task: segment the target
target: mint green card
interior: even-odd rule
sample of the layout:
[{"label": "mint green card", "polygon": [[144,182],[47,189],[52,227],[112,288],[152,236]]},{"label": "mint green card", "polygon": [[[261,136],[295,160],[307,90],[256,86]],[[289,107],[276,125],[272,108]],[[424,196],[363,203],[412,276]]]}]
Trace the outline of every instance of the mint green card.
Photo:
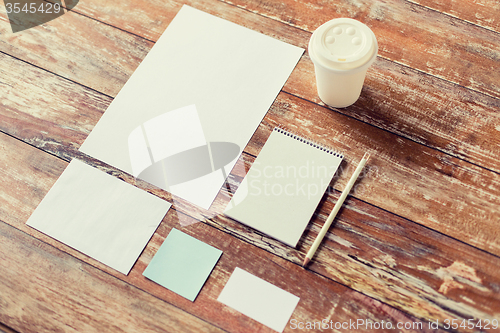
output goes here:
[{"label": "mint green card", "polygon": [[146,269],[142,274],[147,278],[176,293],[192,301],[194,301],[220,257],[222,253],[222,251],[211,246],[176,229],[172,229]]}]

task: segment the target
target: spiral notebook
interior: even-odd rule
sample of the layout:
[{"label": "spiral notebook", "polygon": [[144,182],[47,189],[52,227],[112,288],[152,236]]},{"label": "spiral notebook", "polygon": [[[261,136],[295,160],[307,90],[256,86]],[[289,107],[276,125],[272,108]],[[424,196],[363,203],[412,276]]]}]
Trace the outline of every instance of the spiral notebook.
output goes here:
[{"label": "spiral notebook", "polygon": [[225,210],[224,214],[242,223],[258,230],[290,246],[295,247],[304,231],[342,160],[343,155],[329,148],[320,145],[281,128],[275,128]]}]

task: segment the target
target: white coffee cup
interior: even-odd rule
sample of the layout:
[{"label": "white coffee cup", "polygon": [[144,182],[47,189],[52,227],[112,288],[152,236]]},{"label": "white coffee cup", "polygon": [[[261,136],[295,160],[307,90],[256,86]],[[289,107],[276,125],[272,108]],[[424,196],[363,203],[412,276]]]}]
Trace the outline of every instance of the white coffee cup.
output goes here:
[{"label": "white coffee cup", "polygon": [[308,47],[309,56],[314,64],[315,70],[318,94],[321,100],[326,104],[332,107],[346,107],[353,104],[359,98],[368,67],[375,61],[378,50],[378,45],[375,35],[369,27],[359,21],[348,18],[339,18],[328,21],[316,29],[311,37]]}]

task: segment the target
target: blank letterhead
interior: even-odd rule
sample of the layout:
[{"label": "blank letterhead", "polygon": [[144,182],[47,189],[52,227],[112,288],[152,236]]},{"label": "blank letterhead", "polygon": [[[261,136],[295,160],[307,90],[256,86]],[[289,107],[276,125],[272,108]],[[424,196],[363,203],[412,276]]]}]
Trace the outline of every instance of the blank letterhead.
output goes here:
[{"label": "blank letterhead", "polygon": [[[223,147],[237,146],[240,153],[248,142],[300,58],[304,50],[184,5],[143,61],[113,101],[80,149],[81,151],[129,173],[133,174],[131,151],[136,159],[133,164],[143,167],[150,165],[158,172],[154,175],[149,174],[145,180],[206,209],[210,206],[237,160],[239,153],[221,154],[226,158],[231,155],[230,161],[204,175],[178,183],[177,179],[159,179],[163,173],[168,175],[154,155],[166,157],[167,153],[151,152],[158,147],[174,145],[174,149],[166,147],[166,151],[190,151],[181,169],[192,167],[205,158],[212,158],[208,165],[219,165],[207,149],[212,146]],[[157,127],[152,133],[143,124],[154,118],[161,119],[182,119],[179,123],[171,124],[164,128],[196,128],[197,133],[187,132],[197,136],[201,134],[205,140],[184,140],[174,133]],[[191,120],[193,116],[156,118],[161,115],[190,106],[190,110],[196,109],[199,119]],[[159,137],[156,133],[161,133],[161,145],[151,141]],[[128,147],[131,134],[135,141]],[[172,160],[179,161],[180,156],[174,156]]]}]

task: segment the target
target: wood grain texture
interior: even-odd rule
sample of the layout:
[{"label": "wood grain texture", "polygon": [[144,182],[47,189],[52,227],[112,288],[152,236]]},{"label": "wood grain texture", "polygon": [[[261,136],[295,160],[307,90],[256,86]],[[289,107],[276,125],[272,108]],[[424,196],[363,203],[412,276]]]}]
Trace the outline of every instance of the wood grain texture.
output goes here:
[{"label": "wood grain texture", "polygon": [[[500,104],[499,99],[491,98],[450,83],[380,58],[378,62],[369,70],[365,89],[360,100],[354,106],[340,111],[353,117],[427,145],[495,171],[500,172],[500,168],[496,160],[500,148],[497,110]],[[305,47],[310,34],[257,17],[247,12],[243,18],[239,10],[220,4],[216,6],[206,1],[194,5],[209,12],[223,12],[223,17],[232,21],[243,23],[250,28],[270,34],[290,43]],[[304,56],[285,87],[285,90],[303,98],[319,103],[315,88],[313,66],[308,57]],[[130,28],[134,33],[151,34],[152,31],[140,26],[134,26],[134,20],[128,20],[129,13],[115,12],[114,16],[96,17],[96,19],[107,19],[123,28]],[[181,4],[174,6],[170,3],[163,8],[146,7],[148,18],[159,11],[148,12],[153,9],[160,10],[167,20],[174,16]],[[80,78],[66,71],[67,63],[54,64],[53,70],[74,80]],[[106,51],[91,56],[107,63],[106,66],[113,67],[113,57],[107,59]],[[99,86],[96,80],[101,81],[101,73],[95,73],[95,80],[80,82],[91,87]],[[96,15],[93,11],[87,8],[90,4],[85,3],[77,7],[87,15]],[[152,37],[156,39],[168,23],[164,21]],[[89,22],[90,26],[82,31],[93,31],[95,22]],[[70,48],[72,44],[65,40],[61,40],[62,45]],[[53,49],[46,52],[58,54],[65,51]],[[82,63],[86,72],[93,66]],[[117,90],[104,92],[114,96]],[[87,38],[83,32],[79,38]],[[101,35],[91,39],[103,39]],[[115,43],[126,45],[125,41]],[[112,87],[114,82],[109,82],[108,86]],[[119,54],[127,51],[116,50]],[[22,56],[22,49],[17,56]],[[122,26],[126,20],[127,26]],[[98,28],[96,33],[102,32]],[[93,50],[91,44],[88,49]],[[59,45],[55,39],[54,44]]]},{"label": "wood grain texture", "polygon": [[21,332],[159,332],[163,331],[178,332],[223,332],[222,330],[107,274],[5,224],[0,221],[0,276],[0,320]]},{"label": "wood grain texture", "polygon": [[[377,170],[374,177],[363,179],[364,191],[354,194],[358,198],[406,218],[495,254],[500,253],[498,222],[500,215],[498,208],[500,204],[500,175],[489,171],[405,139],[395,137],[390,133],[333,112],[325,112],[325,108],[283,93],[278,98],[267,117],[273,125],[280,122],[295,132],[306,137],[313,137],[321,143],[338,149],[346,153],[346,164],[353,167],[365,152],[370,152],[372,156],[369,167]],[[343,189],[351,172],[345,172],[334,185],[336,189]],[[253,155],[258,153],[251,148],[247,151]]]},{"label": "wood grain texture", "polygon": [[[334,110],[351,117],[456,157],[470,162],[499,173],[500,165],[497,161],[497,157],[500,153],[500,99],[489,97],[407,67],[396,64],[380,57],[368,71],[364,86],[359,100],[350,107]],[[286,92],[324,106],[317,94],[313,65],[307,54],[299,63],[284,87]]]},{"label": "wood grain texture", "polygon": [[[450,214],[450,210],[441,204],[436,198],[443,200],[439,191],[427,184],[427,180],[417,176],[410,171],[414,168],[422,170],[430,169],[436,183],[441,183],[447,188],[449,177],[454,178],[450,164],[459,162],[442,154],[402,139],[397,140],[389,133],[374,129],[339,114],[286,94],[282,94],[271,110],[270,116],[266,120],[268,124],[286,121],[286,125],[294,129],[303,126],[302,135],[322,137],[323,142],[352,152],[350,159],[361,154],[366,149],[376,149],[372,147],[358,145],[364,141],[371,144],[381,144],[383,151],[378,164],[374,164],[380,172],[384,172],[382,183],[378,181],[379,174],[374,174],[369,183],[362,185],[385,190],[368,196],[355,194],[363,199],[378,198],[375,204],[384,204],[387,197],[393,197],[392,202],[382,207],[391,211],[403,212],[411,218],[429,218],[428,212],[440,212]],[[10,94],[16,90],[9,91],[6,100],[16,104],[11,107],[12,116],[4,118],[5,131],[54,154],[67,158],[80,155],[75,151],[91,127],[90,122],[96,122],[111,99],[94,91],[37,69],[27,70],[32,67],[5,55],[4,59],[6,77],[13,77],[12,85],[23,86],[24,94],[16,94],[14,99]],[[451,299],[439,294],[440,284],[431,275],[423,281],[416,283],[414,272],[398,287],[413,293],[409,299],[401,299],[399,293],[390,291],[392,285],[379,281],[370,281],[373,272],[365,268],[362,260],[356,265],[362,265],[348,272],[349,279],[342,279],[338,272],[332,272],[330,276],[335,280],[339,280],[375,298],[381,299],[418,316],[432,315],[444,319],[451,314],[443,304]],[[450,197],[447,205],[467,205],[452,196],[465,192],[464,197],[471,201],[475,200],[475,192],[468,193],[471,187],[476,191],[482,189],[476,185],[485,182],[478,178],[476,183],[467,182],[474,171],[486,178],[480,168],[462,163],[473,170],[458,172],[464,180],[446,191]],[[236,228],[234,234],[290,260],[296,261],[298,256],[271,242],[259,241],[260,236],[248,231],[248,235]],[[30,90],[35,89],[60,92],[58,94],[46,93],[47,99],[38,106],[23,98]],[[262,146],[266,138],[266,132],[261,129],[254,137],[247,151],[255,156]],[[426,284],[433,286],[427,295],[440,299],[441,305],[436,306],[414,291]],[[496,308],[494,299],[491,309],[486,309],[479,306],[474,306],[477,316],[487,317],[493,314]],[[423,150],[424,159],[410,158],[402,166],[396,161],[405,160],[409,152]],[[428,266],[435,270],[446,269],[456,260],[452,256],[443,261],[441,266]],[[347,169],[344,175],[334,184],[337,189],[342,189],[350,173]],[[189,204],[179,210],[191,214],[197,210]],[[13,131],[17,129],[28,129],[35,124],[40,127],[36,130],[19,133]],[[450,223],[455,220],[452,214],[446,219],[439,219],[436,223]],[[458,317],[464,316],[469,309],[458,306]],[[405,203],[414,201],[431,208],[420,208]],[[373,137],[358,139],[358,134],[365,131]],[[398,156],[393,156],[394,140],[399,145]],[[490,292],[479,294],[472,298],[476,303],[483,304],[477,300]],[[421,310],[417,310],[413,307],[414,303],[427,305]],[[352,129],[356,130],[345,138],[337,134],[345,132],[349,133]],[[329,258],[317,262],[321,265],[325,265],[333,259]],[[486,268],[472,266],[474,270],[482,273]],[[414,184],[413,178],[417,179],[416,191],[407,184]],[[6,188],[19,186],[5,181]],[[495,210],[490,208],[491,220],[494,221]],[[16,201],[10,207],[22,206],[22,202]],[[219,213],[224,205],[220,204],[214,208]],[[16,71],[22,73],[23,80],[15,76]],[[25,214],[18,220],[25,221],[30,214]],[[26,120],[21,118],[15,113],[26,114]],[[119,175],[129,181],[133,181],[129,176]],[[335,134],[334,138],[329,138],[331,129]],[[494,238],[495,227],[492,223],[491,230]],[[49,108],[50,112],[42,113],[49,106],[58,106]],[[477,214],[481,213],[480,209],[472,207]],[[393,173],[397,175],[397,182],[392,179]],[[70,121],[76,115],[83,118]],[[451,298],[456,304],[461,298]],[[389,165],[390,169],[382,168],[381,165]],[[34,159],[33,169],[39,162]],[[372,290],[374,283],[377,287],[376,292]],[[494,279],[484,279],[494,284]],[[434,162],[441,169],[434,169]],[[85,134],[74,133],[75,129]],[[40,140],[31,140],[38,135]],[[26,170],[25,175],[31,175],[30,171]],[[5,216],[3,221],[12,221]],[[390,254],[397,262],[400,259]],[[49,145],[52,141],[61,143]],[[487,290],[495,290],[490,285]],[[399,195],[402,189],[405,196]],[[36,183],[36,179],[32,179],[31,183]],[[438,171],[445,170],[445,175]],[[309,110],[305,115],[303,110]],[[446,253],[445,248],[440,253]]]},{"label": "wood grain texture", "polygon": [[[320,0],[311,0],[300,2],[289,0],[283,2],[278,6],[272,1],[253,2],[233,0],[228,2],[256,13],[273,18],[311,32],[324,22],[337,17],[349,17],[362,21],[372,29],[377,37],[380,56],[404,65],[433,75],[494,97],[500,97],[500,72],[496,71],[500,57],[500,35],[449,16],[403,0],[379,0],[375,1],[361,0],[344,0],[326,3]],[[500,11],[495,11],[496,6],[490,9],[498,16]],[[471,4],[470,9],[474,10],[475,6]]]},{"label": "wood grain texture", "polygon": [[[470,246],[356,199],[350,197],[341,211],[338,218],[323,242],[309,268],[318,273],[422,318],[430,318],[443,320],[447,318],[499,318],[500,302],[498,284],[498,268],[500,264],[500,258],[487,254]],[[327,196],[320,205],[295,251],[271,239],[264,237],[252,240],[251,230],[223,216],[211,219],[207,223],[247,240],[258,246],[298,264],[302,263],[304,257],[316,237],[339,196],[340,192],[330,188]],[[368,172],[354,189],[355,194],[365,191],[364,180],[376,176]],[[251,165],[255,157],[245,155],[246,164]],[[219,198],[224,204],[230,195],[226,192],[224,198]],[[240,176],[233,179],[238,184],[244,176]]]},{"label": "wood grain texture", "polygon": [[0,323],[0,333],[18,333],[16,332],[10,328]]},{"label": "wood grain texture", "polygon": [[[273,109],[275,116],[275,123],[281,123],[305,135],[348,152],[350,156],[362,155],[364,149],[374,152],[380,160],[380,165],[374,162],[381,172],[380,177],[369,185],[379,190],[372,192],[366,192],[362,199],[391,211],[399,211],[400,215],[433,228],[493,253],[500,253],[497,242],[498,234],[496,223],[499,214],[497,209],[498,175],[475,166],[413,143],[372,127],[291,96],[282,94]],[[38,132],[28,132],[35,120],[33,114],[24,121],[17,116],[5,117],[5,131],[44,149],[45,143],[58,143],[45,148],[55,154],[61,154],[69,149],[76,149],[91,125],[72,120],[72,130],[84,125],[83,133],[77,136],[64,125],[55,125],[55,138],[52,138],[52,127],[38,128]],[[62,107],[65,101],[59,100],[45,103],[58,106],[48,110],[49,123],[57,123],[59,119],[73,119],[73,111],[83,115],[87,121],[96,121],[109,101],[105,97],[88,99],[89,90],[76,86],[77,91],[71,92],[70,85],[55,77],[42,73],[44,80],[28,79],[26,90],[37,84],[49,84],[54,81],[55,87],[45,89],[56,91],[63,90],[68,94],[74,94],[71,100],[76,100],[73,107]],[[12,68],[9,73],[15,72],[17,65],[24,66],[7,57],[7,66],[3,68]],[[29,105],[29,101],[18,101],[23,95],[7,96],[9,99],[17,101],[17,105]],[[261,146],[264,142],[253,142],[246,150],[256,156],[254,145]],[[24,107],[25,112],[36,113],[32,107]],[[340,190],[344,183],[340,182],[334,186]],[[58,137],[62,134],[68,136],[60,142]],[[37,120],[35,124],[39,126],[43,123]],[[81,138],[76,144],[73,138]],[[463,212],[459,216],[455,216],[457,211]],[[45,113],[40,113],[37,118],[43,117]],[[45,98],[49,99],[52,95],[46,94]],[[11,112],[15,114],[19,113],[19,109]],[[305,114],[303,110],[312,110]],[[63,114],[54,115],[55,111]],[[360,143],[366,145],[362,149]],[[45,80],[46,75],[51,80]],[[90,109],[83,106],[90,105]],[[414,170],[421,170],[417,174]]]},{"label": "wood grain texture", "polygon": [[468,1],[452,0],[445,1],[427,0],[409,0],[409,2],[415,3],[452,16],[460,19],[497,32],[500,32],[500,2],[493,0],[477,0],[472,2]]},{"label": "wood grain texture", "polygon": [[105,94],[115,96],[132,73],[153,45],[150,41],[140,38],[74,13],[70,12],[59,18],[17,34],[10,33],[10,26],[5,13],[0,13],[0,51],[56,74],[62,76]]},{"label": "wood grain texture", "polygon": [[22,62],[4,54],[0,54],[0,130],[46,151],[63,156],[67,155],[67,151],[78,149],[97,122],[104,111],[110,103],[112,99],[102,94],[74,83]]},{"label": "wood grain texture", "polygon": [[[496,293],[495,265],[488,264],[498,262],[498,257],[486,256],[480,251],[416,225],[410,221],[399,218],[393,224],[404,224],[395,231],[406,240],[396,245],[393,236],[395,228],[383,227],[387,234],[365,232],[364,238],[359,238],[360,230],[346,240],[335,239],[342,244],[353,244],[347,250],[330,252],[329,243],[316,259],[318,266],[311,268],[327,277],[340,282],[422,318],[466,318],[471,312],[478,318],[492,318],[500,307]],[[24,222],[63,169],[65,162],[47,162],[53,158],[33,149],[33,155],[19,155],[20,145],[2,150],[4,175],[0,182],[3,186],[6,200],[1,206],[6,207],[0,214],[2,220],[55,246],[112,274],[116,272],[45,236],[25,226]],[[313,238],[332,206],[336,196],[331,196],[322,207],[318,217],[311,226],[311,230],[302,241],[298,252],[261,236],[252,231],[226,219],[213,219],[207,222],[223,231],[298,264],[312,242]],[[308,103],[286,94],[281,96],[271,110],[266,123],[280,116],[286,110],[287,116],[299,123],[303,121],[297,110],[315,109],[300,103]],[[379,227],[388,223],[389,214],[369,205],[362,204],[368,212],[348,222],[362,229],[365,222]],[[372,160],[371,173],[367,173],[354,196],[363,197],[363,193],[381,185],[390,193],[392,184],[379,181],[381,169]],[[272,125],[267,125],[259,129],[251,141],[255,143],[247,148],[255,155],[264,143]],[[32,171],[47,163],[51,165],[47,184],[40,180],[43,176]],[[475,273],[472,278],[460,272],[445,273],[459,264],[463,264]],[[229,199],[226,195],[222,194],[212,209],[220,212]],[[419,237],[416,242],[404,234],[413,228],[418,229],[411,234],[427,233],[429,238]],[[346,175],[342,175],[334,184],[341,189],[351,171],[344,165]],[[194,207],[184,202],[185,206],[175,206],[178,211],[193,215]],[[461,253],[475,253],[475,257],[461,259]],[[469,301],[465,306],[459,291],[466,293]],[[338,119],[333,118],[326,124],[334,129]],[[153,193],[169,199],[164,191],[156,189]],[[415,143],[407,142],[408,147],[401,151],[412,151]],[[132,178],[117,172],[119,176],[133,183]],[[382,216],[373,221],[366,221],[366,215],[371,217]],[[457,280],[455,287],[447,289],[447,284]],[[394,265],[382,265],[379,260],[387,260]],[[460,249],[457,256],[448,249]],[[363,147],[349,147],[363,152]],[[415,265],[408,267],[410,260],[415,260]],[[39,187],[44,187],[35,191],[37,195],[29,194]],[[17,188],[17,192],[9,193],[11,188]],[[386,280],[388,276],[397,276],[392,280]],[[356,127],[348,122],[345,127]],[[405,298],[399,297],[405,289]],[[243,174],[236,174],[235,177],[243,178]],[[335,114],[340,119],[346,116]],[[161,244],[155,235],[154,241]],[[326,144],[340,144],[330,141]],[[316,107],[317,112],[324,108]],[[142,258],[137,265],[144,263]],[[398,177],[406,179],[405,174]],[[337,132],[343,129],[337,126]],[[452,243],[447,246],[445,240]],[[311,119],[318,118],[311,114]],[[349,120],[357,125],[356,120]],[[146,185],[139,181],[140,186]],[[293,123],[287,123],[291,128]]]},{"label": "wood grain texture", "polygon": [[[351,156],[361,156],[366,149],[377,155],[372,164],[380,169],[380,176],[365,186],[375,190],[366,193],[360,198],[390,211],[398,211],[400,215],[493,253],[500,253],[497,223],[499,214],[498,208],[499,175],[396,136],[311,103],[286,94],[281,94],[272,109],[275,124],[280,123],[306,136],[314,138],[324,144],[330,145],[349,153],[347,161],[350,162]],[[60,143],[57,138],[52,138],[52,127],[38,128],[38,131],[17,133],[17,129],[25,131],[33,126],[35,116],[27,116],[25,121],[16,116],[7,116],[4,123],[5,129],[9,133],[58,155],[77,148],[79,144],[72,141],[77,136],[64,125],[55,125],[56,136],[67,135]],[[85,119],[96,120],[107,104],[105,97],[86,100],[88,90],[76,86],[73,99],[80,115],[84,114]],[[49,124],[63,118],[72,119],[75,107],[60,107],[64,102],[57,99],[52,105],[58,105],[57,109],[53,108],[48,112]],[[43,80],[45,85],[55,81],[55,87],[48,90],[61,90],[60,85],[64,86],[63,90],[70,94],[70,85],[55,77],[50,77],[50,80]],[[258,152],[254,147],[259,147],[264,143],[252,141],[247,151],[255,156]],[[20,64],[7,57],[8,68]],[[78,121],[72,120],[73,131],[81,125]],[[93,105],[86,110],[79,100],[86,99],[85,105]],[[334,186],[340,190],[344,184],[342,179]],[[83,138],[88,131],[88,125],[78,137]],[[37,84],[37,80],[29,80],[29,86]],[[33,108],[25,108],[26,112],[34,113]],[[18,104],[30,105],[28,100]],[[54,144],[44,147],[47,141]],[[37,121],[37,127],[44,123]],[[55,112],[63,114],[55,116]],[[71,142],[71,148],[66,145]],[[52,96],[44,95],[47,99]],[[43,113],[37,117],[44,117]],[[15,95],[18,100],[21,96]]]},{"label": "wood grain texture", "polygon": [[[340,110],[348,115],[442,151],[500,173],[496,157],[500,153],[499,116],[497,111],[500,101],[451,83],[395,63],[400,60],[389,61],[380,58],[369,71],[364,91],[360,100],[352,107]],[[67,49],[79,44],[69,53],[93,52],[81,58],[95,59],[107,69],[103,71],[81,59],[81,68],[73,66],[64,58],[50,65],[49,69],[89,87],[101,87],[104,79],[109,81],[103,93],[114,96],[119,89],[112,80],[107,78],[107,71],[111,71],[124,59],[116,59],[121,54],[127,54],[127,49],[113,50],[115,45],[134,48],[134,53],[139,51],[143,42],[131,40],[129,35],[124,33],[123,40],[114,40],[108,43],[109,49],[96,50],[93,44],[84,47],[88,39],[99,40],[106,38],[116,39],[118,35],[108,31],[105,27],[95,28],[96,21],[88,20],[86,28],[79,18],[67,14],[63,25],[79,26],[83,32],[69,36],[56,32],[57,38],[45,44],[52,45],[44,51],[48,57],[56,58]],[[122,11],[90,2],[80,4],[74,9],[99,20],[115,24],[122,29],[156,40],[180,7],[181,3],[172,2],[143,6],[140,15],[126,10],[130,6],[125,4]],[[301,47],[306,47],[310,33],[258,16],[218,2],[202,1],[188,4]],[[320,104],[316,91],[313,66],[306,54],[286,85],[284,90]],[[24,55],[31,50],[30,43],[24,43],[12,54],[33,63],[32,56]],[[453,68],[459,72],[469,66],[464,63]],[[143,26],[145,22],[156,22],[154,26]],[[129,76],[138,64],[130,65]],[[80,70],[88,73],[71,73]],[[82,39],[76,44],[73,39]],[[68,66],[72,68],[72,72],[67,71]],[[461,35],[466,39],[466,32]],[[455,33],[450,30],[446,34]]]},{"label": "wood grain texture", "polygon": [[[406,140],[389,135],[385,132],[369,126],[362,126],[346,117],[339,117],[325,109],[316,108],[316,112],[305,115],[298,109],[293,113],[303,118],[302,123],[290,123],[291,128],[303,127],[303,134],[318,140],[331,135],[337,136],[334,141],[326,139],[322,143],[331,144],[347,151],[360,153],[356,149],[352,150],[351,146],[360,146],[356,142],[372,142],[370,147],[375,154],[379,146],[384,153],[385,162],[398,163],[393,165],[401,176],[395,174],[390,171],[383,174],[386,183],[391,183],[390,190],[383,193],[371,193],[372,197],[366,196],[362,199],[392,211],[396,211],[401,207],[405,207],[400,214],[405,217],[428,226],[446,234],[450,232],[452,236],[496,254],[500,254],[500,248],[497,243],[498,235],[496,224],[498,220],[497,204],[495,194],[498,189],[498,174],[462,162],[450,157],[416,145],[408,144]],[[488,128],[491,134],[499,131],[493,128],[499,113],[493,111],[499,100],[489,100],[484,103],[489,110],[479,107],[481,116],[486,116],[486,120],[481,127],[481,122],[474,122],[479,126],[475,134],[468,131],[469,126],[463,126],[461,140],[468,137],[464,142],[469,142],[469,148],[476,147],[476,142],[491,142],[491,151],[486,155],[481,149],[480,154],[488,156],[493,165],[495,153],[498,149],[498,136],[492,135],[491,141],[476,137],[483,128]],[[441,117],[441,130],[449,134],[440,133],[441,137],[451,137],[459,131],[454,130],[452,118],[459,124],[464,115],[453,117],[445,113]],[[335,124],[327,125],[319,117],[330,118],[343,125],[342,132],[347,135],[341,141],[339,135],[323,130]],[[303,59],[292,75],[291,83],[298,73],[312,72],[312,66],[309,61],[308,69],[302,70]],[[407,102],[396,107],[410,123],[420,122],[407,117],[404,107]],[[430,125],[436,125],[435,115],[441,111],[434,106],[434,114],[426,119]],[[382,81],[379,86],[366,86],[379,92],[384,85]],[[86,19],[72,13],[64,16],[76,17],[77,22]],[[409,169],[406,159],[411,159],[416,169]],[[464,210],[457,221],[454,214],[458,210]],[[293,118],[285,118],[276,120],[285,124]],[[428,111],[418,104],[413,110]],[[454,187],[447,185],[452,178],[457,183]],[[410,179],[417,181],[410,188],[407,184]],[[476,178],[469,182],[466,178],[477,174]],[[393,123],[387,120],[384,125],[390,128]],[[453,149],[453,143],[447,142],[448,150]],[[409,149],[415,153],[411,156],[403,149]],[[476,105],[479,99],[471,98],[470,101]],[[430,106],[436,99],[430,99],[426,105]],[[398,81],[388,79],[383,75],[379,75],[386,81]],[[318,127],[323,129],[319,135],[315,131]],[[398,86],[392,84],[396,96]],[[289,106],[285,101],[282,112]],[[468,205],[477,199],[479,204]],[[402,123],[399,128],[410,127]],[[314,77],[309,73],[309,83]],[[408,208],[407,202],[414,202]],[[10,124],[5,126],[10,132]],[[349,128],[346,124],[352,124],[353,128]],[[302,107],[313,105],[305,103]],[[447,209],[455,205],[454,210]],[[301,87],[296,82],[294,87]],[[461,151],[468,151],[465,146]],[[97,54],[98,58],[106,56]],[[456,168],[456,176],[452,172]],[[422,170],[417,174],[414,170]],[[366,105],[361,106],[366,110]]]},{"label": "wood grain texture", "polygon": [[[109,283],[121,298],[103,292],[93,300],[129,307],[129,288],[148,299],[152,294],[159,303],[144,302],[140,308],[153,314],[160,309],[168,309],[161,319],[173,327],[194,316],[197,325],[234,332],[265,331],[264,327],[214,302],[235,266],[240,266],[303,298],[293,318],[300,320],[321,320],[329,317],[337,321],[361,318],[406,322],[433,319],[500,318],[499,245],[500,167],[497,160],[500,149],[500,103],[498,5],[488,0],[469,2],[454,0],[376,1],[346,0],[338,2],[311,1],[186,1],[192,6],[292,44],[305,48],[312,31],[324,21],[339,16],[354,17],[370,25],[379,38],[380,56],[369,71],[361,99],[349,109],[329,110],[316,96],[312,61],[304,55],[238,163],[248,169],[277,122],[320,142],[344,150],[348,156],[328,195],[322,202],[296,251],[219,215],[231,195],[222,190],[211,210],[207,212],[177,198],[175,209],[169,213],[128,277],[124,276],[25,225],[26,220],[67,164],[46,152],[68,160],[75,156],[171,202],[170,194],[76,152],[110,102],[181,7],[180,1],[123,1],[119,4],[92,0],[79,3],[74,12],[21,34],[10,34],[5,14],[0,15],[0,126],[0,142],[0,220],[17,229],[0,224],[13,241],[28,239],[29,246],[16,255],[22,260],[37,265],[37,258],[56,253],[48,264],[47,272],[70,270],[70,278],[62,283],[90,284],[102,292]],[[190,234],[224,250],[223,258],[195,303],[189,302],[143,278],[141,274],[172,227],[178,224],[178,219],[201,220],[207,220],[184,229]],[[71,313],[63,311],[64,322],[76,321],[80,328],[100,320],[79,307],[77,298],[66,288],[64,302],[43,304],[36,291],[53,294],[53,285],[42,279],[35,292],[28,291],[33,281],[27,268],[9,262],[9,280],[0,287],[0,296],[9,295],[9,312],[4,318],[0,300],[0,320],[16,328],[26,324],[19,308],[25,303],[46,309],[71,304],[84,318],[73,318]],[[298,267],[357,162],[367,149],[375,157],[315,258],[308,272]],[[228,181],[237,187],[245,173],[236,168]],[[13,300],[8,283],[17,285],[20,301]],[[180,314],[180,321],[171,321],[171,303]],[[58,329],[57,323],[40,324],[35,320],[36,325]],[[83,266],[96,280],[80,275]],[[5,252],[0,239],[0,262]],[[161,330],[148,321],[144,327]],[[28,277],[19,284],[19,274]]]},{"label": "wood grain texture", "polygon": [[[398,66],[381,58],[369,72],[365,91],[360,101],[355,106],[344,110],[347,114],[380,127],[441,150],[458,157],[500,172],[496,157],[500,152],[498,110],[500,101],[432,77],[404,66]],[[320,102],[315,90],[315,82],[312,64],[306,55],[285,86],[285,90],[312,101]],[[107,20],[136,34],[157,39],[165,24],[160,25],[153,36],[149,27],[144,27],[129,13],[118,13],[101,17],[103,10],[97,11],[91,3],[87,3],[76,10],[102,21]],[[276,30],[276,24],[270,29],[263,29],[260,24],[254,24],[250,15],[243,17],[235,10],[218,10],[206,1],[189,4],[255,30],[270,34]],[[290,33],[282,33],[277,37],[305,48],[309,37],[302,32],[290,29]],[[172,5],[161,7],[141,6],[143,13],[152,18],[159,10],[165,15],[167,20],[175,14],[170,12]],[[278,4],[261,5],[266,11],[257,11],[264,15],[270,15],[283,10],[292,10],[290,4],[276,5]],[[485,3],[469,4],[468,14],[485,7]],[[466,64],[455,66],[447,61],[444,65],[452,67],[460,72]],[[496,5],[489,8],[490,16],[500,12]],[[453,32],[446,25],[441,28],[446,36]],[[418,15],[419,20],[425,20],[418,25],[428,25],[427,18]],[[461,35],[464,40],[468,40],[467,31],[463,31]],[[493,40],[497,34],[492,34],[484,40]],[[302,17],[302,13],[293,12],[294,17]],[[407,44],[395,43],[391,48]],[[485,76],[475,74],[475,80]],[[317,23],[313,16],[307,20]],[[312,27],[306,26],[307,30],[312,31]],[[497,87],[499,80],[493,80]],[[452,50],[453,46],[445,45]],[[395,63],[401,60],[394,58]],[[468,119],[474,119],[469,124]],[[318,11],[313,11],[316,16]]]},{"label": "wood grain texture", "polygon": [[[493,71],[499,59],[500,36],[481,27],[471,25],[463,21],[478,22],[489,22],[485,28],[497,27],[500,14],[500,6],[492,0],[470,2],[458,1],[439,2],[421,0],[422,5],[417,5],[418,1],[394,0],[365,1],[361,0],[345,0],[337,2],[326,2],[318,0],[311,0],[299,2],[288,0],[283,2],[269,1],[224,1],[231,4],[301,29],[310,32],[314,31],[320,24],[336,17],[349,17],[357,19],[369,25],[377,36],[379,44],[379,54],[383,57],[458,84],[496,97],[500,97],[499,75],[498,71]],[[173,16],[171,10],[177,11],[181,3],[169,2],[168,6],[157,3],[137,6],[138,13],[129,10],[133,5],[127,2],[123,7],[123,12],[116,12],[115,8],[101,8],[96,0],[78,6],[74,10],[119,27],[138,35],[155,40],[166,27],[165,22],[159,23],[158,18],[170,20]],[[210,12],[214,5],[208,1],[187,1],[186,3]],[[439,9],[449,9],[451,15],[443,15]]]},{"label": "wood grain texture", "polygon": [[[67,327],[59,329],[66,332],[71,329],[92,331],[101,325],[100,320],[107,320],[105,327],[112,329],[121,323],[131,330],[149,329],[149,319],[139,324],[134,321],[135,314],[126,309],[117,309],[120,304],[142,311],[147,311],[153,318],[161,310],[166,320],[175,315],[178,319],[169,325],[180,325],[185,321],[210,331],[214,326],[205,327],[179,309],[185,310],[198,318],[231,332],[273,331],[215,301],[235,267],[240,267],[300,297],[300,302],[292,318],[299,322],[330,320],[334,322],[347,322],[360,318],[375,321],[389,321],[395,325],[399,322],[419,322],[416,318],[407,315],[389,306],[318,275],[312,274],[298,265],[258,248],[202,223],[197,223],[181,230],[223,251],[223,255],[206,284],[194,303],[183,298],[143,277],[142,273],[170,231],[178,222],[175,210],[169,212],[128,276],[123,275],[68,247],[26,226],[22,216],[28,216],[68,163],[2,134],[0,138],[1,160],[4,167],[0,173],[0,183],[10,187],[17,187],[10,198],[0,197],[0,218],[13,226],[0,222],[0,246],[1,260],[0,269],[11,268],[1,274],[6,278],[0,282],[0,320],[17,329],[25,331],[18,307],[25,305],[26,317],[32,318],[37,307],[43,307],[42,311]],[[45,324],[38,321],[29,331],[48,331],[54,329],[51,319]],[[23,196],[37,199],[23,203],[28,212],[15,210],[14,206],[6,203],[18,203]],[[150,294],[158,298],[151,301],[141,298],[138,289],[146,291],[145,295],[150,298]],[[174,326],[172,330],[161,326],[159,317],[156,330],[181,331]],[[24,299],[16,302],[15,293],[23,295]],[[175,306],[160,303],[159,298]],[[185,331],[196,331],[191,327],[184,327]],[[285,332],[293,332],[292,327],[288,326]],[[404,332],[420,332],[410,328]],[[58,302],[48,302],[56,298]],[[36,297],[43,292],[43,297]]]}]

